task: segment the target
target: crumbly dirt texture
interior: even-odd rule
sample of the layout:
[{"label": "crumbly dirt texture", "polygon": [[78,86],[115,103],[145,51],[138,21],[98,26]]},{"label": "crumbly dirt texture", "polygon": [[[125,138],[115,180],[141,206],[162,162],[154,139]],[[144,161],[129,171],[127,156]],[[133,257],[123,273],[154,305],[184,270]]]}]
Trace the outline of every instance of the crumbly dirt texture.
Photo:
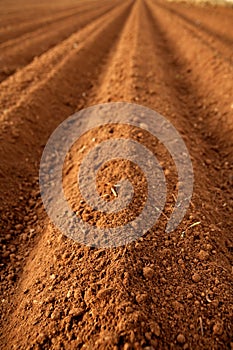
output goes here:
[{"label": "crumbly dirt texture", "polygon": [[[233,145],[233,8],[198,6],[152,0],[119,1],[73,0],[44,1],[20,0],[16,2],[7,0],[0,3],[0,190],[1,306],[1,349],[124,349],[213,349],[233,349],[232,271]],[[166,149],[150,136],[136,128],[106,127],[84,134],[71,150],[71,163],[64,166],[64,191],[73,208],[87,222],[104,226],[111,222],[115,225],[124,223],[139,214],[145,202],[146,189],[143,174],[129,162],[111,162],[99,172],[97,181],[99,193],[110,200],[115,198],[111,188],[121,177],[129,177],[135,186],[136,195],[132,206],[121,212],[120,216],[104,217],[96,216],[92,209],[85,206],[75,185],[77,168],[88,149],[102,140],[123,135],[142,143],[156,154],[164,170],[168,186],[168,195],[163,214],[153,228],[137,241],[123,247],[104,249],[86,247],[69,239],[56,229],[47,216],[41,201],[38,180],[39,164],[43,149],[50,135],[59,124],[74,112],[89,106],[110,101],[125,101],[137,103],[156,110],[168,119],[182,135],[190,154],[194,169],[195,185],[191,204],[181,224],[170,234],[165,234],[165,226],[174,206],[177,193],[177,175],[173,162]]]}]

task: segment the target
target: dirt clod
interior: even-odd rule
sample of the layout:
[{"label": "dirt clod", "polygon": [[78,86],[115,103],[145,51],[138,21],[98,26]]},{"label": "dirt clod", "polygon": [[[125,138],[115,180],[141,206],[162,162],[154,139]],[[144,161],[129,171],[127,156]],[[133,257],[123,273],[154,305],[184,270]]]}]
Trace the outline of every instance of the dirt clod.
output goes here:
[{"label": "dirt clod", "polygon": [[152,268],[148,267],[144,267],[143,270],[143,276],[147,279],[152,279],[154,276],[154,270]]},{"label": "dirt clod", "polygon": [[199,254],[198,252],[198,258],[203,261],[207,260],[209,257],[209,253],[203,250],[200,250]]},{"label": "dirt clod", "polygon": [[201,281],[201,275],[197,273],[194,273],[192,276],[192,278],[193,282],[197,283]]},{"label": "dirt clod", "polygon": [[184,344],[185,342],[185,336],[181,333],[179,334],[178,334],[177,338],[177,342],[180,344]]},{"label": "dirt clod", "polygon": [[219,321],[215,323],[213,327],[213,333],[216,335],[222,335],[223,331],[223,326],[222,322]]}]

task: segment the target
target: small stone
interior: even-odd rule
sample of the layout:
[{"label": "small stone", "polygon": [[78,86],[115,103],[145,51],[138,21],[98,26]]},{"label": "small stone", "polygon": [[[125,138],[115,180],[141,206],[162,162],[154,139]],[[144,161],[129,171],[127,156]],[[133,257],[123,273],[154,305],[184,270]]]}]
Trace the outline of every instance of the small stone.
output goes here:
[{"label": "small stone", "polygon": [[69,312],[69,316],[71,316],[77,318],[83,315],[84,311],[82,308],[73,308],[75,309],[71,309]]},{"label": "small stone", "polygon": [[23,225],[22,224],[19,224],[15,225],[15,227],[17,231],[21,231],[23,229]]},{"label": "small stone", "polygon": [[56,320],[60,320],[60,317],[61,315],[59,310],[55,310],[51,315],[51,319]]},{"label": "small stone", "polygon": [[144,267],[143,270],[143,274],[146,279],[152,279],[154,275],[154,270],[152,268],[148,267]]},{"label": "small stone", "polygon": [[209,256],[209,253],[203,250],[200,250],[199,254],[198,252],[198,258],[203,261],[208,260]]},{"label": "small stone", "polygon": [[205,159],[205,163],[208,165],[209,165],[213,162],[209,159]]},{"label": "small stone", "polygon": [[147,300],[148,296],[146,293],[142,293],[144,294],[140,294],[136,295],[136,301],[139,303],[145,302]]},{"label": "small stone", "polygon": [[102,299],[104,299],[111,294],[112,290],[112,288],[108,288],[104,289],[104,288],[100,290],[97,294],[97,298]]},{"label": "small stone", "polygon": [[71,297],[72,293],[72,291],[70,289],[67,293],[66,297],[69,298]]},{"label": "small stone", "polygon": [[185,342],[185,336],[181,333],[179,334],[178,334],[177,338],[177,342],[180,344],[184,344]]},{"label": "small stone", "polygon": [[210,251],[214,248],[213,247],[211,244],[207,244],[206,247],[207,250]]},{"label": "small stone", "polygon": [[141,123],[139,124],[140,128],[147,130],[148,130],[148,125],[145,123]]},{"label": "small stone", "polygon": [[214,326],[213,327],[213,333],[216,335],[221,335],[223,332],[223,326],[221,322],[216,322]]},{"label": "small stone", "polygon": [[200,282],[201,278],[201,277],[198,273],[194,273],[192,276],[192,278],[193,282],[197,283]]},{"label": "small stone", "polygon": [[193,294],[191,292],[187,294],[187,297],[188,299],[192,299],[193,298]]},{"label": "small stone", "polygon": [[128,306],[127,306],[125,310],[127,314],[132,313],[134,311],[132,307]]}]

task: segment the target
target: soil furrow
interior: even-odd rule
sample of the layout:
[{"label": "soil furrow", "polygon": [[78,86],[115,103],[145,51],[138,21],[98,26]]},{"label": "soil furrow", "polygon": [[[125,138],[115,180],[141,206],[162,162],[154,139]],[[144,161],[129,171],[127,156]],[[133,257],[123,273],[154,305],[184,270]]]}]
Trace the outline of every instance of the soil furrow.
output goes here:
[{"label": "soil furrow", "polygon": [[[216,222],[217,231],[211,236],[220,246],[220,250],[227,258],[231,260],[227,247],[231,238],[231,221],[228,219],[231,212],[232,202],[232,197],[231,193],[232,181],[231,175],[232,171],[232,137],[229,127],[231,128],[229,111],[228,114],[228,122],[226,127],[226,119],[219,113],[215,112],[216,108],[222,111],[224,110],[224,101],[216,107],[216,101],[212,102],[212,94],[208,93],[207,86],[203,89],[202,85],[196,82],[194,77],[192,77],[192,72],[196,75],[198,71],[197,65],[192,66],[191,62],[194,62],[194,57],[188,61],[180,59],[184,57],[188,47],[184,41],[181,53],[176,39],[170,37],[170,33],[166,28],[165,16],[160,16],[156,8],[154,19],[155,30],[159,33],[159,37],[163,39],[166,44],[165,51],[162,55],[167,66],[163,69],[167,72],[164,75],[165,81],[170,78],[165,85],[175,88],[173,94],[180,103],[178,110],[183,116],[182,129],[189,137],[186,142],[190,145],[190,150],[196,153],[194,160],[194,165],[202,174],[206,174],[206,178],[202,177],[202,183],[196,182],[196,189],[199,191],[198,196],[201,200],[197,206],[202,206],[203,212],[210,223]],[[181,117],[177,118],[175,113],[173,119],[179,130],[179,124],[182,120]],[[209,195],[208,200],[203,200],[206,197],[205,188],[209,188]],[[211,215],[208,209],[212,206],[215,209]],[[213,79],[217,79],[217,75],[212,73]],[[224,236],[219,240],[219,232]],[[176,36],[180,34],[177,27]],[[162,23],[159,18],[163,18]],[[170,76],[168,73],[170,67]],[[204,181],[206,181],[205,185],[203,186]],[[218,127],[214,127],[217,123]]]},{"label": "soil furrow", "polygon": [[[111,46],[110,47],[114,44],[114,41],[118,37],[113,33],[119,32],[124,21],[129,11],[129,5],[125,4],[122,8],[117,10],[114,15],[117,19],[113,20],[113,15],[111,18],[110,25],[107,21],[106,20],[104,25],[101,26],[104,28],[99,28],[99,33],[94,32],[96,33],[92,36],[96,38],[99,36],[103,35],[104,32],[105,34],[105,45],[106,45],[111,42]],[[83,82],[82,89],[81,91],[87,91],[90,87],[90,82],[92,78],[93,80],[99,70],[97,69],[96,68],[96,72],[92,72],[91,77],[91,79],[90,77],[90,70],[88,75],[89,77],[89,82]],[[93,42],[94,38],[91,38],[90,43],[91,45],[89,51],[95,50],[95,58],[98,62],[99,65],[101,63],[100,56],[99,58],[97,54],[96,56],[96,51],[93,47],[94,43]],[[99,53],[101,55],[105,55],[108,51],[102,46],[98,45]],[[89,54],[89,57],[91,57],[91,52],[88,53],[88,46],[87,42],[85,42],[85,46],[84,55],[85,59]],[[74,90],[74,85],[71,79],[70,78],[70,83],[72,87],[72,88],[70,92],[75,95],[74,96],[74,101],[77,101],[77,97]],[[46,227],[46,223],[39,226],[35,225],[31,222],[31,227],[34,227],[35,233],[38,232],[39,227],[41,228],[45,225]],[[52,83],[55,87],[58,83],[58,78],[54,79],[53,77],[52,82]],[[67,113],[67,105],[65,106],[59,106],[63,108],[63,112]],[[74,65],[70,63],[70,60],[68,65],[67,63],[67,69],[69,69],[74,66]],[[44,215],[39,208],[37,215],[39,212],[41,215],[41,222]],[[109,31],[109,25],[113,26],[114,30]],[[68,113],[72,113],[71,110],[71,106],[72,105],[68,104],[70,112]],[[108,41],[106,41],[107,35],[108,32],[109,34],[110,32]],[[64,74],[64,64],[62,67],[62,74]],[[33,200],[32,198],[28,201],[35,201],[35,197]],[[80,78],[84,79],[88,77],[83,76]],[[39,250],[40,252],[40,248],[36,247],[36,251]],[[92,60],[91,64],[92,68],[94,65]],[[19,243],[22,242],[22,239],[19,239]],[[79,82],[79,90],[80,88],[80,80]],[[31,162],[32,161],[32,157],[31,156],[30,161]],[[20,128],[23,128],[21,123]],[[80,56],[79,58],[79,62],[81,60]],[[46,82],[46,86],[48,84],[47,80]],[[18,246],[18,251],[20,251],[19,247]],[[20,203],[18,207],[21,207]],[[24,348],[24,345],[22,345],[22,348]],[[26,198],[26,194],[24,192],[25,196]],[[35,209],[34,209],[34,215],[35,213]],[[42,245],[43,243],[43,238],[42,240]],[[115,37],[113,41],[112,39]],[[38,96],[38,92],[37,90],[37,94]],[[31,94],[30,92],[30,96],[31,98]],[[40,254],[38,254],[39,258]],[[34,156],[38,157],[37,155]],[[118,16],[115,15],[117,14]],[[103,24],[103,19],[102,22]],[[53,93],[54,95],[54,90]],[[27,122],[28,124],[28,119]],[[42,230],[41,233],[42,235]],[[34,281],[34,276],[33,279]]]},{"label": "soil furrow", "polygon": [[[52,70],[44,75],[44,79],[39,84],[36,78],[36,83],[30,88],[25,97],[14,108],[8,111],[7,118],[5,125],[1,127],[1,137],[7,134],[9,135],[8,142],[4,142],[4,146],[1,150],[2,154],[2,168],[5,168],[4,173],[1,172],[2,179],[1,184],[1,197],[5,197],[2,202],[7,208],[10,203],[10,198],[13,193],[13,188],[21,189],[17,184],[19,178],[24,174],[26,183],[26,178],[36,176],[41,153],[44,144],[52,129],[66,116],[71,114],[76,108],[77,100],[80,103],[79,108],[83,105],[85,99],[84,95],[91,87],[95,78],[98,73],[98,68],[114,42],[117,38],[117,34],[125,20],[129,11],[129,3],[127,3],[117,9],[113,10],[110,18],[107,16],[99,19],[91,28],[87,28],[83,35],[85,42],[77,49],[69,52]],[[5,181],[9,190],[7,198],[5,196],[3,186]],[[39,73],[36,69],[36,64],[31,71],[32,76]],[[29,140],[32,135],[38,135],[41,134],[42,138],[34,137],[33,143]],[[48,124],[48,113],[55,116]],[[100,43],[99,39],[105,34],[105,41]],[[11,124],[12,116],[16,124],[12,129],[12,122]],[[18,165],[14,164],[14,157],[18,158]],[[15,206],[23,204],[17,203],[11,203]],[[64,76],[66,76],[66,85],[63,81]],[[36,163],[35,172],[31,171]],[[25,186],[24,198],[27,198]],[[45,57],[45,62],[48,62],[47,57]],[[72,41],[75,42],[75,36]],[[12,186],[9,184],[12,180]]]},{"label": "soil furrow", "polygon": [[[231,109],[232,93],[231,84],[233,77],[233,68],[224,61],[220,57],[216,57],[212,49],[204,46],[203,42],[190,35],[190,34],[180,21],[176,19],[166,11],[162,11],[164,22],[160,21],[161,32],[164,33],[165,38],[171,43],[170,45],[175,53],[175,62],[178,68],[182,71],[178,81],[183,79],[187,81],[186,86],[186,90],[191,89],[191,95],[196,95],[198,111],[195,113],[203,113],[204,116],[199,119],[196,127],[199,129],[199,132],[206,136],[207,142],[212,140],[212,147],[218,142],[223,154],[228,153],[230,162],[231,156],[229,152],[232,144],[232,132]],[[176,27],[174,33],[166,30],[166,26],[162,23],[172,23]],[[221,90],[217,88],[222,80],[224,76],[225,83]],[[187,37],[192,42],[188,51],[186,45]],[[176,44],[176,38],[180,34],[182,39]],[[201,58],[205,52],[205,57]],[[211,79],[211,85],[208,83]],[[156,7],[159,14],[158,7]],[[204,69],[204,76],[202,73]]]},{"label": "soil furrow", "polygon": [[[8,29],[16,23],[20,25],[24,22],[30,22],[32,17],[35,13],[39,16],[48,16],[52,13],[57,14],[61,14],[68,10],[74,10],[77,6],[77,2],[70,2],[65,3],[65,5],[58,2],[56,4],[52,3],[37,4],[36,7],[34,2],[34,4],[30,3],[28,7],[24,2],[23,6],[20,2],[15,3],[11,10],[10,10],[5,1],[3,7],[1,7],[0,12],[1,25],[0,26],[1,29]],[[82,5],[82,1],[80,1],[81,7]]]},{"label": "soil furrow", "polygon": [[[0,85],[1,112],[0,141],[4,141],[0,150],[1,166],[0,172],[1,247],[3,251],[2,275],[2,344],[5,349],[84,349],[97,350],[212,349],[232,349],[231,307],[232,303],[232,179],[232,68],[229,63],[230,45],[221,42],[221,23],[226,10],[209,9],[210,18],[204,18],[209,10],[178,4],[167,4],[150,0],[135,0],[120,5],[96,19],[79,31],[43,54]],[[165,233],[165,225],[174,207],[177,194],[177,173],[173,161],[165,148],[146,132],[118,125],[92,130],[80,138],[69,153],[70,162],[64,166],[63,190],[72,208],[83,220],[95,225],[108,224],[109,217],[100,215],[83,203],[81,195],[75,188],[78,167],[90,148],[111,137],[129,137],[150,149],[158,159],[165,173],[168,193],[164,212],[156,224],[137,241],[119,248],[101,249],[86,247],[64,236],[49,220],[41,204],[38,182],[38,166],[43,148],[52,131],[67,117],[81,108],[100,103],[120,100],[139,103],[154,109],[170,120],[183,137],[193,162],[195,183],[191,204],[181,224],[170,234]],[[144,180],[133,165],[114,161],[100,172],[99,192],[114,199],[111,187],[122,173],[134,181],[135,191],[145,195]],[[139,197],[130,209],[110,219],[118,225],[122,225],[136,215],[143,203]],[[194,26],[200,13],[202,26]],[[230,27],[231,14],[227,14],[226,27]],[[216,21],[216,29],[211,27]]]},{"label": "soil furrow", "polygon": [[[7,120],[10,113],[14,112],[14,108],[18,108],[24,103],[26,98],[36,89],[40,86],[45,84],[51,77],[51,72],[55,72],[58,67],[63,65],[63,61],[67,59],[71,55],[75,55],[82,51],[88,36],[92,35],[101,24],[108,19],[109,14],[104,14],[81,30],[74,34],[69,38],[44,54],[27,66],[23,68],[14,75],[5,81],[1,83],[0,97],[1,101],[0,109],[2,114],[2,120]],[[113,10],[110,14],[113,15],[119,10]]]},{"label": "soil furrow", "polygon": [[196,36],[199,41],[202,40],[205,45],[210,48],[214,51],[216,55],[221,55],[223,60],[228,60],[232,65],[233,61],[233,49],[232,51],[233,43],[233,38],[229,32],[225,29],[224,32],[224,24],[225,28],[229,27],[229,22],[227,21],[222,25],[221,32],[216,32],[215,28],[215,24],[217,21],[212,21],[210,24],[206,25],[204,19],[197,14],[196,17],[188,15],[182,11],[176,10],[164,4],[160,4],[162,8],[164,8],[172,14],[180,18],[191,32],[191,36]]},{"label": "soil furrow", "polygon": [[[189,148],[193,161],[196,177],[196,183],[193,201],[195,216],[191,214],[190,218],[202,221],[202,230],[208,231],[210,226],[211,240],[217,248],[219,261],[225,261],[231,270],[231,256],[230,249],[231,245],[230,241],[232,237],[231,232],[231,225],[229,221],[232,205],[231,198],[231,174],[230,157],[226,158],[226,145],[221,145],[219,151],[213,151],[213,143],[207,137],[203,138],[196,124],[206,118],[212,116],[213,120],[218,116],[207,111],[202,112],[199,109],[196,115],[195,111],[197,104],[204,97],[205,103],[208,101],[207,96],[195,96],[197,87],[190,83],[196,80],[191,78],[189,70],[191,66],[184,66],[180,64],[181,57],[184,57],[184,52],[178,52],[176,43],[181,42],[177,38],[183,38],[181,34],[173,24],[169,26],[157,9],[151,12],[157,15],[152,17],[152,26],[154,35],[150,37],[142,34],[142,37],[147,37],[148,42],[142,48],[141,63],[138,71],[140,74],[137,84],[137,92],[139,101],[155,108],[169,118],[182,133]],[[167,37],[170,32],[167,28],[172,28],[176,38],[174,41],[170,42]],[[148,79],[145,85],[142,84],[142,76],[146,76]],[[206,194],[206,188],[213,192],[213,196],[209,193],[210,199]],[[228,291],[225,290],[226,305],[228,305]],[[150,57],[146,65],[143,56]],[[229,280],[230,276],[226,274],[223,279]],[[196,72],[197,68],[195,65],[192,72]],[[205,131],[209,127],[208,122],[205,126]],[[154,48],[152,49],[150,43],[154,42]],[[185,50],[187,51],[187,43],[184,43]],[[200,182],[199,180],[199,173],[202,174]],[[151,9],[148,13],[148,17],[150,17]],[[224,169],[221,173],[218,169]],[[213,210],[211,215],[210,206]],[[154,60],[153,57],[152,51],[155,55]],[[214,220],[216,225],[212,226]],[[224,314],[225,305],[222,311]],[[210,340],[207,340],[206,347]],[[150,49],[146,51],[147,46]],[[147,97],[144,96],[147,91]],[[202,176],[206,173],[206,177]],[[225,211],[223,207],[227,207]],[[220,110],[223,108],[219,106]]]},{"label": "soil furrow", "polygon": [[[57,14],[56,12],[49,16],[46,17],[42,16],[38,21],[38,15],[31,21],[26,21],[24,20],[22,24],[17,23],[8,27],[0,29],[0,43],[1,43],[0,47],[5,47],[13,44],[18,41],[12,40],[20,37],[23,41],[22,35],[29,32],[33,32],[45,26],[52,24],[58,23],[61,21],[74,16],[81,15],[87,11],[90,11],[91,8],[95,7],[95,3],[86,2],[88,3],[83,6],[79,6],[72,9],[65,10]],[[104,2],[100,5],[106,5],[106,2]],[[7,42],[10,41],[10,43]]]},{"label": "soil furrow", "polygon": [[57,23],[53,23],[43,28],[29,34],[27,34],[22,38],[13,43],[13,46],[2,48],[4,55],[1,61],[2,64],[0,72],[0,81],[2,81],[29,63],[34,59],[36,59],[44,52],[45,52],[57,44],[66,39],[75,32],[79,30],[86,25],[90,23],[100,16],[112,10],[117,5],[113,4],[109,4],[97,9],[91,10],[79,17],[78,14],[74,15],[66,20],[62,20],[58,30]]}]

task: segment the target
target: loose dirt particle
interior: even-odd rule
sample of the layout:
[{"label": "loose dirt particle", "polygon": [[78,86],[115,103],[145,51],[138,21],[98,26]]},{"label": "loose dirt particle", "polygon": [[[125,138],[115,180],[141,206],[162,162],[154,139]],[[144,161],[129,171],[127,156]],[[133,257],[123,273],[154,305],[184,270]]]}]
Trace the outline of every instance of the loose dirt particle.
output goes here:
[{"label": "loose dirt particle", "polygon": [[143,274],[146,279],[152,279],[154,276],[154,270],[152,268],[148,267],[144,267],[143,270]]},{"label": "loose dirt particle", "polygon": [[178,334],[177,338],[177,342],[180,344],[184,344],[185,342],[185,336],[181,333],[179,334]]},{"label": "loose dirt particle", "polygon": [[136,297],[136,301],[139,303],[145,302],[148,298],[148,296],[145,292],[144,294],[138,294]]},{"label": "loose dirt particle", "polygon": [[197,283],[201,281],[201,277],[198,273],[194,273],[192,276],[192,278],[193,282]]},{"label": "loose dirt particle", "polygon": [[156,322],[154,322],[150,324],[150,328],[153,333],[154,334],[158,337],[160,336],[161,332],[161,330],[159,324]]},{"label": "loose dirt particle", "polygon": [[71,309],[69,312],[69,315],[74,317],[78,317],[82,315],[84,312],[85,311],[81,308],[73,308],[75,309]]},{"label": "loose dirt particle", "polygon": [[203,261],[207,260],[209,257],[209,253],[203,250],[200,250],[199,254],[198,252],[198,258]]},{"label": "loose dirt particle", "polygon": [[216,322],[213,327],[213,333],[216,335],[222,335],[223,331],[223,324],[220,322]]},{"label": "loose dirt particle", "polygon": [[193,294],[191,292],[187,294],[187,297],[188,299],[192,299],[193,298]]}]

